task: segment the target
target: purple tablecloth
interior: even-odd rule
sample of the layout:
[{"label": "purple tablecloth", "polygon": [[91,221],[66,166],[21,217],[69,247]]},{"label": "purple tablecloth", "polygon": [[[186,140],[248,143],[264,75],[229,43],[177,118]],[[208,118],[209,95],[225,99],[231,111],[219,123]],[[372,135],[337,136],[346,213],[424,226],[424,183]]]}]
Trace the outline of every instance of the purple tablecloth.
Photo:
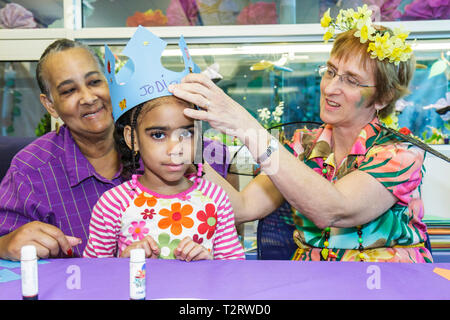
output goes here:
[{"label": "purple tablecloth", "polygon": [[[264,261],[253,260],[241,261],[214,261],[184,262],[173,260],[147,260],[146,264],[147,274],[147,299],[188,299],[243,300],[351,299],[450,299],[450,281],[432,271],[436,268],[450,269],[450,263],[418,264],[386,263]],[[129,299],[129,259],[51,259],[42,261],[39,265],[39,299]],[[20,264],[0,260],[0,300],[21,299]]]}]

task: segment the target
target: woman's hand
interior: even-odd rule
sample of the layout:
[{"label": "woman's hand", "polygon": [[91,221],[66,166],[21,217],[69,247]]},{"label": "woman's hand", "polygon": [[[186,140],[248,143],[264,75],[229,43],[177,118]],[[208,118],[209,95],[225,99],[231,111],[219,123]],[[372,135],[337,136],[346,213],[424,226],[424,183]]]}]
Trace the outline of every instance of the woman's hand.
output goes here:
[{"label": "woman's hand", "polygon": [[134,249],[141,248],[145,250],[145,257],[148,258],[158,258],[160,253],[160,249],[156,242],[155,241],[151,236],[146,236],[143,240],[135,242],[134,242],[123,250],[120,256],[122,258],[129,258],[131,250]]},{"label": "woman's hand", "polygon": [[189,117],[199,120],[203,120],[209,122],[212,127],[228,135],[240,138],[244,135],[244,130],[251,129],[253,125],[256,130],[260,128],[258,121],[243,107],[232,99],[220,88],[212,82],[209,78],[202,74],[196,74],[192,73],[183,78],[182,83],[169,86],[169,91],[178,97],[202,108],[204,110],[196,110],[188,108],[184,109],[184,114]]},{"label": "woman's hand", "polygon": [[180,260],[184,260],[187,262],[191,261],[204,260],[212,260],[213,258],[212,254],[203,246],[195,242],[189,237],[185,237],[179,244],[174,251],[175,258]]},{"label": "woman's hand", "polygon": [[66,235],[58,228],[52,225],[38,221],[34,221],[28,223],[5,235],[0,238],[0,258],[16,261],[20,261],[21,247],[25,245],[35,245],[37,252],[37,256],[44,259],[58,256],[61,249],[68,257],[72,257],[73,252],[71,248],[81,243],[81,239]]}]

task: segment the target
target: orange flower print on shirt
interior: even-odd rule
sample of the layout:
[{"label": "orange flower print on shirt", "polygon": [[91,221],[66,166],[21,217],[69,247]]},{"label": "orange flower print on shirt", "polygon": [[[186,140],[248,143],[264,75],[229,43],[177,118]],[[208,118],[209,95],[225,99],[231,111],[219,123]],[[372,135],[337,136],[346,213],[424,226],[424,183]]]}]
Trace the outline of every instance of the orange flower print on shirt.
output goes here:
[{"label": "orange flower print on shirt", "polygon": [[158,228],[165,229],[169,227],[172,234],[177,235],[181,234],[183,227],[190,228],[194,225],[194,221],[188,216],[193,212],[192,206],[187,204],[183,206],[178,202],[171,204],[171,210],[165,209],[160,210],[159,214],[168,218],[161,219],[158,223]]},{"label": "orange flower print on shirt", "polygon": [[209,239],[213,236],[217,222],[217,218],[216,209],[214,205],[210,203],[205,206],[205,211],[200,210],[197,214],[197,218],[202,222],[199,226],[197,231],[201,234],[208,232],[207,235],[207,239]]},{"label": "orange flower print on shirt", "polygon": [[152,207],[157,203],[157,199],[149,194],[145,192],[144,192],[140,194],[139,194],[137,198],[134,200],[134,204],[139,207],[143,206],[146,202],[147,206]]}]

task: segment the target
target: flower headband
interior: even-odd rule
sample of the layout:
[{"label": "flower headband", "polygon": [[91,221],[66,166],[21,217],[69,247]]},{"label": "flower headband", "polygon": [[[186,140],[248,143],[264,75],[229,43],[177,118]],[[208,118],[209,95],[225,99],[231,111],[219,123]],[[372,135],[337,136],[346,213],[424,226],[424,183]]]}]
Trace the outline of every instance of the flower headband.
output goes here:
[{"label": "flower headband", "polygon": [[332,19],[330,16],[330,7],[324,14],[320,22],[322,27],[327,28],[327,30],[323,37],[325,43],[335,36],[336,29],[344,32],[353,29],[358,29],[353,35],[359,38],[361,43],[370,42],[368,46],[367,52],[370,52],[370,56],[373,60],[377,58],[381,61],[388,58],[390,63],[397,65],[410,59],[412,52],[411,46],[405,41],[410,32],[405,32],[400,28],[394,28],[392,36],[387,30],[383,32],[375,29],[372,24],[372,18],[371,20],[372,10],[368,9],[366,3],[362,7],[358,7],[356,12],[352,9],[340,10],[336,18]]}]

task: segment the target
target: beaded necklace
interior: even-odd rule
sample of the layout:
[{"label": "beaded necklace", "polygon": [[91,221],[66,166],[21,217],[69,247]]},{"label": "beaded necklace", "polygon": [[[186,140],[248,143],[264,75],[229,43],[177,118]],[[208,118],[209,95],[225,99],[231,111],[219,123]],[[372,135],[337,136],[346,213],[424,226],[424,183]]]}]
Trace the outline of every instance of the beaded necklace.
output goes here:
[{"label": "beaded necklace", "polygon": [[[328,248],[329,246],[329,240],[331,228],[330,227],[326,227],[322,232],[322,234],[324,238],[324,242],[323,246],[324,246],[320,252],[320,257],[321,261],[326,261],[330,258],[335,258],[338,256],[335,252]],[[358,256],[361,262],[364,261],[364,256],[363,252],[364,248],[362,244],[363,243],[362,234],[362,226],[360,225],[355,227],[357,228],[358,240],[359,245],[358,248],[359,252],[360,252]],[[327,178],[328,169],[327,168],[327,163],[324,162],[323,165],[322,173],[325,178]]]}]

